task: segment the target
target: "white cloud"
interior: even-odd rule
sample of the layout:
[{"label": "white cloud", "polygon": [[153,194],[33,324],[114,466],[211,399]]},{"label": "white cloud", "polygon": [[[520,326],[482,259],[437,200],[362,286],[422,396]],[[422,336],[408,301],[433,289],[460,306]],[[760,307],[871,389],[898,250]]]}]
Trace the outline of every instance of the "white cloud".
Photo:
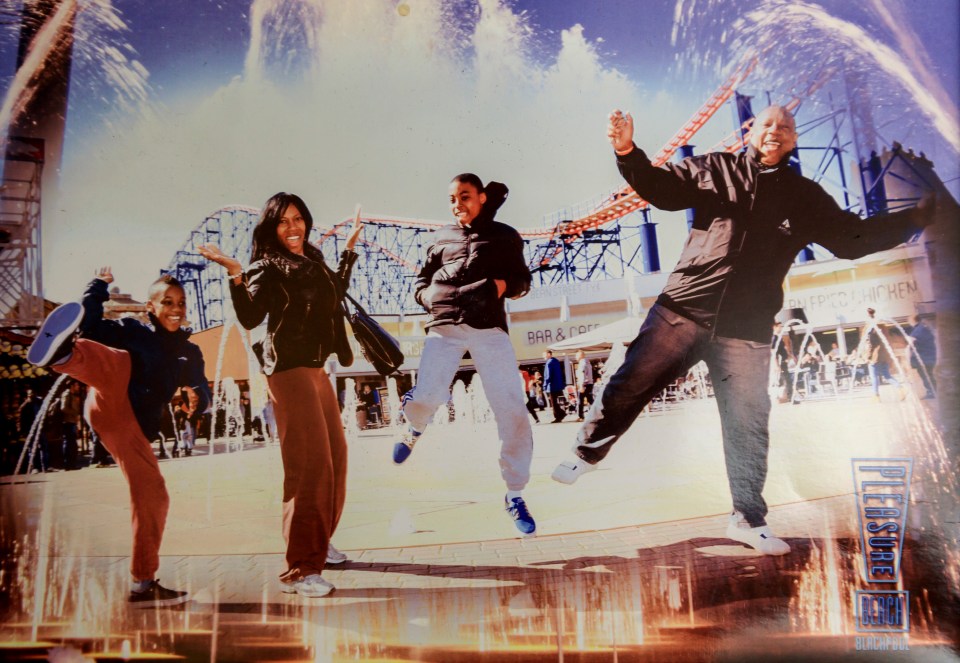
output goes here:
[{"label": "white cloud", "polygon": [[[478,15],[453,15],[449,6],[440,2],[409,2],[411,14],[401,18],[387,3],[303,1],[300,15],[276,16],[274,0],[256,1],[252,15],[263,22],[254,34],[244,76],[219,89],[202,92],[183,111],[137,114],[126,127],[84,142],[84,151],[70,154],[60,196],[61,213],[47,219],[47,285],[53,296],[68,297],[78,286],[73,269],[113,261],[122,284],[135,291],[165,265],[191,229],[226,203],[257,206],[278,190],[302,194],[319,223],[331,223],[348,215],[358,200],[368,212],[447,220],[446,187],[451,176],[466,170],[507,183],[512,193],[500,216],[518,227],[537,226],[544,214],[605,192],[619,180],[605,137],[605,115],[615,106],[643,108],[647,103],[637,85],[603,63],[579,24],[562,32],[554,62],[540,63],[531,56],[533,32],[523,17],[498,0],[482,0]],[[676,118],[650,113],[650,135],[668,136]]]}]

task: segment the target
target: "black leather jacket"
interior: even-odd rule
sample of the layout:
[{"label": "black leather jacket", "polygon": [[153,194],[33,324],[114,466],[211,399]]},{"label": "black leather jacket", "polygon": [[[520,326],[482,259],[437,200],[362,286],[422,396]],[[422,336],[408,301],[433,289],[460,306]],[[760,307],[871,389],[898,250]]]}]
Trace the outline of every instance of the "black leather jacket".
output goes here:
[{"label": "black leather jacket", "polygon": [[744,154],[710,153],[655,167],[636,146],[629,154],[616,157],[620,172],[631,187],[653,206],[665,210],[694,209],[694,223],[679,260],[657,302],[721,336],[768,343],[774,318],[783,303],[782,282],[801,248],[816,242],[840,258],[853,259],[896,246],[920,231],[913,222],[918,212],[913,209],[865,219],[839,208],[835,200],[818,184],[798,174],[784,162],[773,168],[762,168],[752,145]]},{"label": "black leather jacket", "polygon": [[238,285],[231,280],[230,291],[238,322],[247,329],[254,329],[267,317],[267,327],[263,338],[254,343],[254,350],[266,375],[297,367],[322,367],[330,354],[336,353],[340,364],[348,367],[353,362],[340,303],[349,282],[351,270],[358,257],[354,251],[344,251],[336,273],[327,267],[319,250],[306,244],[304,256],[273,254],[250,265]]},{"label": "black leather jacket", "polygon": [[504,297],[520,298],[529,292],[532,278],[523,255],[523,242],[518,232],[510,226],[494,220],[495,213],[506,199],[507,187],[497,182],[489,182],[485,189],[486,201],[480,213],[467,228],[453,223],[438,230],[416,282],[415,298],[431,316],[425,328],[446,324],[466,324],[479,329],[499,328],[508,331],[503,298],[498,296],[495,278],[506,282]]}]

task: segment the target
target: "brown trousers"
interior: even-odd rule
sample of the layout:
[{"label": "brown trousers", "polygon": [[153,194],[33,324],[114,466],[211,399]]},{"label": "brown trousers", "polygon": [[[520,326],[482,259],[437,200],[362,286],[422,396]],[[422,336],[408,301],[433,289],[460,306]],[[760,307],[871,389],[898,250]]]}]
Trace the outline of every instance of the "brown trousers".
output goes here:
[{"label": "brown trousers", "polygon": [[131,565],[131,572],[135,580],[153,579],[159,567],[159,552],[169,506],[169,498],[156,456],[139,426],[128,398],[127,391],[131,373],[131,359],[126,351],[111,348],[87,339],[81,339],[76,342],[71,356],[67,362],[51,367],[56,371],[67,374],[90,387],[84,409],[86,419],[99,435],[104,446],[112,455],[125,477],[129,487],[132,512],[133,547]]},{"label": "brown trousers", "polygon": [[282,580],[291,581],[324,570],[328,546],[340,518],[346,497],[347,448],[337,400],[329,376],[323,369],[301,367],[278,372],[267,377],[270,398],[274,406],[284,471],[283,502],[283,533],[287,546],[286,556],[287,570],[280,576]]}]

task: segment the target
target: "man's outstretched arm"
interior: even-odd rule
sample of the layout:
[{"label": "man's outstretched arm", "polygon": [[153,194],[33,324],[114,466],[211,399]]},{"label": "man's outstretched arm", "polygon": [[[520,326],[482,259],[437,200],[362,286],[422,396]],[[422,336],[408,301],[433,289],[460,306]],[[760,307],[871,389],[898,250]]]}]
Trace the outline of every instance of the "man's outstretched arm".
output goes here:
[{"label": "man's outstretched arm", "polygon": [[619,110],[615,110],[608,116],[607,136],[617,156],[617,164],[621,174],[634,191],[657,208],[668,211],[674,211],[694,207],[704,202],[704,196],[711,194],[698,186],[696,176],[699,169],[695,159],[687,159],[678,164],[665,164],[656,168],[645,153],[635,145],[633,140],[634,132],[633,118],[629,113],[624,114]]}]

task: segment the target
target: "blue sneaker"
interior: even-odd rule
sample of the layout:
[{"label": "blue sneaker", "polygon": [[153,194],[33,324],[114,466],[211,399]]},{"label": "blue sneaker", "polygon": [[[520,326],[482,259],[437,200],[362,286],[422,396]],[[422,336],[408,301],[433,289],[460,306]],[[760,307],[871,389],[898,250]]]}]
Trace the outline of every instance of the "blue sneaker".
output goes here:
[{"label": "blue sneaker", "polygon": [[84,310],[81,304],[77,302],[70,302],[57,307],[46,319],[38,331],[36,336],[27,353],[27,360],[36,366],[45,367],[58,362],[68,356],[72,352],[74,335],[83,319]]},{"label": "blue sneaker", "polygon": [[525,503],[522,497],[516,497],[509,500],[505,495],[505,509],[508,515],[512,518],[517,529],[525,536],[531,536],[535,534],[536,524]]},{"label": "blue sneaker", "polygon": [[394,444],[393,453],[393,462],[396,464],[402,464],[411,454],[414,446],[422,433],[417,432],[412,429],[408,428],[401,440]]}]

